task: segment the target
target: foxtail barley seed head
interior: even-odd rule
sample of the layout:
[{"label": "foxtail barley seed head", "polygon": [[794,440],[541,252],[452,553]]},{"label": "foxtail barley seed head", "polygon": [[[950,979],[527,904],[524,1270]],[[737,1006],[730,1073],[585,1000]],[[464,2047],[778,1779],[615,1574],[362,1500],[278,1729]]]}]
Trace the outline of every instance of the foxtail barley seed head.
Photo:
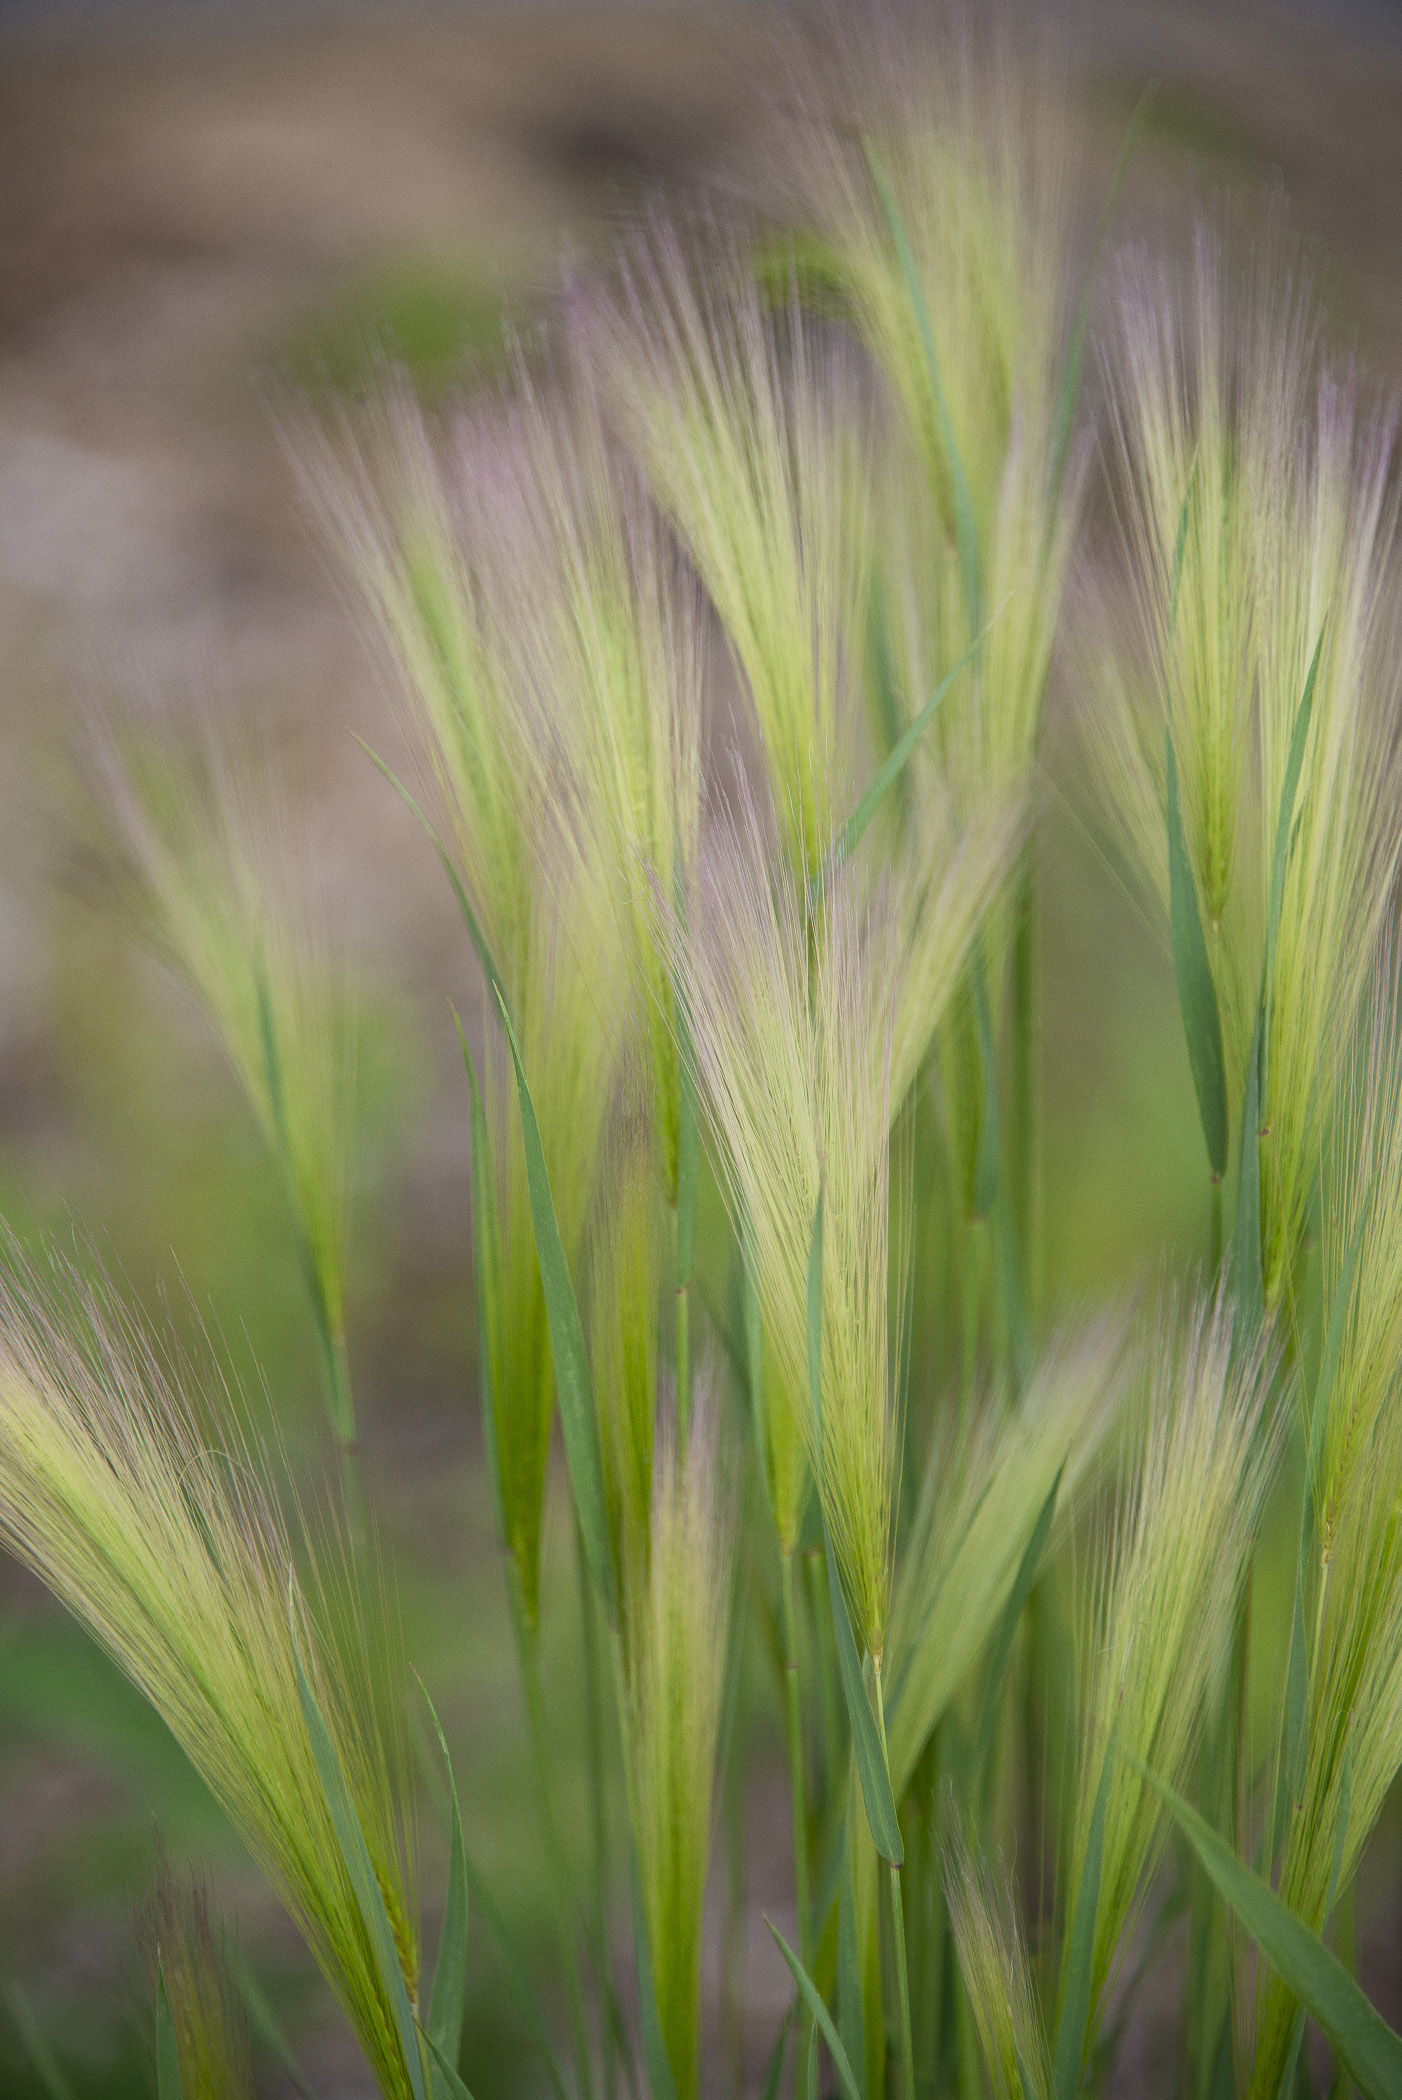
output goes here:
[{"label": "foxtail barley seed head", "polygon": [[157,1974],[165,1983],[178,2059],[181,2100],[253,2100],[252,2065],[245,2008],[230,1971],[224,1939],[211,1920],[208,1893],[198,1881],[178,1885],[167,1863],[162,1859],[153,1903],[146,1923],[154,1999]]},{"label": "foxtail barley seed head", "polygon": [[210,1019],[280,1170],[330,1336],[338,1341],[344,1333],[344,1252],[347,1165],[354,1082],[354,1022],[348,988],[300,899],[287,845],[291,827],[278,781],[241,774],[227,753],[209,742],[200,762],[183,768],[158,754],[106,740],[100,753],[107,798],[134,864],[151,937],[196,995]]},{"label": "foxtail barley seed head", "polygon": [[[1303,1768],[1293,1776],[1278,1891],[1312,1929],[1322,1930],[1329,1899],[1347,1889],[1402,1760],[1402,1550],[1397,1517],[1402,1494],[1402,1060],[1396,953],[1385,949],[1354,1038],[1341,1055],[1340,1099],[1325,1175],[1325,1313],[1343,1299],[1338,1354],[1329,1390],[1319,1390],[1314,1404],[1327,1410],[1317,1421],[1305,1414],[1306,1448],[1319,1454],[1305,1492],[1312,1497],[1311,1564],[1305,1571],[1304,1622],[1311,1629]],[[1290,2043],[1295,2003],[1273,1974],[1259,1978],[1253,2095],[1275,2092]]]},{"label": "foxtail barley seed head", "polygon": [[675,232],[659,223],[626,259],[621,293],[596,308],[600,354],[611,409],[696,566],[752,698],[771,792],[791,869],[801,885],[814,876],[829,842],[844,758],[841,692],[860,656],[867,482],[862,459],[866,414],[859,375],[840,345],[816,338],[796,305],[778,319],[763,300],[743,252],[722,250],[708,279],[698,274]]},{"label": "foxtail barley seed head", "polygon": [[1063,1887],[1069,1905],[1079,1887],[1097,1791],[1107,1755],[1111,1764],[1091,1977],[1093,2024],[1162,1835],[1161,1799],[1139,1776],[1136,1759],[1175,1787],[1181,1785],[1199,1733],[1205,1700],[1225,1669],[1249,1546],[1273,1469],[1278,1441],[1262,1420],[1270,1367],[1258,1356],[1233,1351],[1230,1316],[1220,1300],[1183,1307],[1167,1302],[1143,1341],[1141,1414],[1114,1499],[1114,1514],[1084,1631],[1080,1768]]},{"label": "foxtail barley seed head", "polygon": [[295,1920],[345,2009],[388,2100],[408,2100],[411,2090],[392,2011],[336,1836],[298,1698],[298,1655],[330,1729],[392,1926],[411,2000],[417,1997],[418,1947],[404,1865],[393,1746],[383,1733],[360,1638],[334,1635],[324,1609],[335,1597],[314,1569],[308,1583],[293,1574],[293,1548],[259,1454],[224,1403],[210,1410],[218,1444],[208,1445],[182,1370],[162,1359],[105,1286],[86,1286],[72,1273],[45,1285],[12,1249],[0,1293],[0,1538],[91,1631],[154,1706],[222,1806]]},{"label": "foxtail barley seed head", "polygon": [[[372,442],[310,456],[309,483],[398,662],[446,808],[464,884],[503,983],[540,1127],[562,1244],[577,1263],[617,1051],[621,940],[641,972],[638,917],[610,910],[610,899],[644,877],[615,861],[618,778],[606,778],[595,715],[612,706],[638,741],[647,734],[637,712],[644,700],[665,707],[650,687],[671,606],[657,542],[635,573],[624,497],[600,480],[597,422],[585,426],[574,456],[568,423],[553,424],[520,380],[516,393],[473,409],[437,435],[403,395],[391,393]],[[540,1533],[554,1389],[512,1067],[487,1016],[495,1194],[502,1240],[493,1331],[496,1433],[506,1529],[531,1624],[538,1610]]]},{"label": "foxtail barley seed head", "polygon": [[893,1784],[899,1799],[938,1723],[994,1629],[1047,1496],[1060,1475],[1056,1506],[1063,1515],[1089,1480],[1126,1395],[1129,1373],[1124,1324],[1107,1318],[1078,1335],[1064,1335],[1047,1351],[1021,1399],[1009,1410],[987,1402],[962,1438],[951,1425],[936,1428],[898,1579],[891,1636],[889,1743]]},{"label": "foxtail barley seed head", "polygon": [[1316,649],[1319,659],[1284,868],[1262,1052],[1261,1155],[1263,1261],[1268,1303],[1281,1299],[1299,1255],[1334,1050],[1358,1006],[1402,848],[1402,741],[1396,728],[1402,684],[1396,647],[1397,511],[1389,486],[1394,417],[1360,404],[1354,380],[1318,368],[1316,313],[1283,259],[1273,247],[1274,272],[1235,298],[1219,240],[1202,231],[1187,299],[1159,271],[1128,269],[1121,292],[1116,363],[1111,368],[1120,491],[1138,638],[1111,658],[1090,742],[1114,811],[1162,900],[1168,889],[1163,793],[1166,731],[1172,734],[1183,815],[1224,1027],[1235,1106],[1263,988],[1268,900],[1290,750]]},{"label": "foxtail barley seed head", "polygon": [[977,2026],[985,2068],[997,2100],[1026,2100],[1028,2090],[1041,2095],[1052,2091],[1051,2057],[1013,1891],[1005,1876],[996,1878],[986,1863],[975,1859],[962,1833],[957,1831],[944,1856],[945,1890],[963,1978]]},{"label": "foxtail barley seed head", "polygon": [[814,1214],[822,1194],[824,1253],[822,1421],[803,1403],[797,1412],[860,1636],[880,1656],[889,1605],[892,1496],[898,1443],[888,1361],[889,1134],[1017,833],[1008,819],[993,818],[961,845],[947,832],[943,854],[861,896],[858,870],[849,863],[827,887],[822,927],[811,926],[789,883],[771,879],[758,812],[749,802],[720,824],[701,860],[696,927],[678,957],[691,1006],[699,1070],[735,1213],[750,1235],[758,1297],[774,1356],[778,1392],[790,1401],[807,1393],[806,1281]]},{"label": "foxtail barley seed head", "polygon": [[627,1609],[625,1755],[629,1802],[659,2018],[679,2100],[694,2100],[697,2093],[702,1930],[711,1835],[711,1806],[721,1720],[732,1597],[732,1515],[718,1463],[708,1394],[699,1393],[684,1459],[664,1435],[655,1464],[649,1558],[630,1571],[635,1590]]},{"label": "foxtail barley seed head", "polygon": [[[963,808],[1019,785],[1035,752],[1080,485],[1079,452],[1057,419],[1070,304],[1074,190],[1068,176],[1068,119],[1050,52],[1013,54],[1010,38],[963,19],[942,22],[938,38],[909,14],[841,38],[831,72],[805,86],[808,117],[794,140],[800,211],[818,229],[843,297],[900,410],[880,457],[878,498],[873,508],[875,617],[882,623],[900,711],[908,720],[973,636],[957,512],[956,475],[966,482],[973,521],[982,619],[999,609],[975,672],[941,707],[931,743]],[[874,147],[909,249],[931,336],[933,368],[917,302],[863,143]]]}]

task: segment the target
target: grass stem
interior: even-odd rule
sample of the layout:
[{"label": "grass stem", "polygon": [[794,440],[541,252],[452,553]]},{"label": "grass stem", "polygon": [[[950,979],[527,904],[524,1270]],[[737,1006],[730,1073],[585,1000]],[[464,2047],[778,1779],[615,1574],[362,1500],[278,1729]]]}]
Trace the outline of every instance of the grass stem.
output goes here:
[{"label": "grass stem", "polygon": [[[914,2048],[900,1867],[892,1865],[890,1871],[891,1902],[899,2003],[904,2100],[915,2100]],[[873,1656],[873,1672],[876,1700],[876,1709],[882,1754],[889,1768],[880,1659]]]},{"label": "grass stem", "polygon": [[617,2092],[617,2058],[613,2020],[613,1993],[606,1914],[606,1891],[608,1852],[608,1825],[605,1771],[604,1714],[601,1692],[594,1595],[582,1535],[577,1519],[574,1524],[577,1587],[580,1607],[592,1845],[592,1860],[590,1925],[599,1995],[598,2011],[605,2100],[614,2100]]},{"label": "grass stem", "polygon": [[572,1924],[574,1907],[569,1877],[554,1807],[552,1772],[539,1667],[538,1637],[527,1619],[519,1572],[514,1556],[508,1555],[508,1584],[513,1628],[527,1709],[540,1826],[555,1896],[555,1920],[568,2006],[579,2100],[594,2100],[588,2032]]},{"label": "grass stem", "polygon": [[808,1854],[807,1807],[801,1701],[798,1666],[792,1553],[781,1555],[781,1603],[785,1690],[785,1710],[791,1803],[795,1898],[798,1915],[801,1958],[806,1968],[812,1969],[812,1928]]},{"label": "grass stem", "polygon": [[679,1285],[676,1290],[675,1303],[676,1415],[678,1450],[685,1451],[688,1442],[691,1398],[689,1339],[689,1286]]}]

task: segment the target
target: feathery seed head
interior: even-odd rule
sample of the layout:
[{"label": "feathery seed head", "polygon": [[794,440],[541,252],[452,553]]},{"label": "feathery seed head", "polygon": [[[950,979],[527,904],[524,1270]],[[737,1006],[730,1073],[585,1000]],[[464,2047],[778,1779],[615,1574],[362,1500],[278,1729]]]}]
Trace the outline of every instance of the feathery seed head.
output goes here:
[{"label": "feathery seed head", "polygon": [[696,2100],[702,1932],[711,1835],[711,1806],[721,1720],[732,1599],[733,1521],[726,1487],[720,1475],[709,1394],[698,1392],[686,1456],[681,1459],[664,1433],[654,1466],[650,1558],[624,1572],[635,1588],[627,1613],[625,1751],[629,1801],[658,2012],[679,2100]]},{"label": "feathery seed head", "polygon": [[[1073,205],[1056,63],[1048,51],[1014,57],[1009,41],[946,9],[934,27],[910,14],[841,38],[830,81],[806,83],[807,120],[796,141],[800,209],[817,226],[860,333],[891,388],[905,429],[883,449],[875,518],[877,603],[901,711],[909,718],[973,637],[968,622],[1002,606],[972,677],[945,702],[934,734],[946,771],[965,808],[1020,783],[1034,754],[1079,492],[1079,465],[1058,422],[1063,328],[1068,314]],[[864,144],[873,146],[909,251],[918,293],[913,288]],[[978,587],[971,602],[970,548],[961,547],[960,482],[967,491]]]},{"label": "feathery seed head", "polygon": [[697,568],[750,692],[790,868],[801,885],[815,874],[829,841],[844,756],[841,693],[860,647],[867,533],[862,387],[853,361],[837,341],[818,337],[793,302],[783,316],[771,311],[742,252],[723,252],[708,283],[700,280],[675,233],[656,224],[625,264],[622,292],[597,314],[601,359],[612,411]]},{"label": "feathery seed head", "polygon": [[71,1272],[46,1285],[13,1249],[0,1285],[0,1538],[92,1632],[162,1716],[266,1873],[338,1996],[387,2097],[407,2100],[411,2090],[392,2009],[338,1844],[298,1697],[297,1656],[326,1719],[393,1927],[411,2001],[417,1997],[418,1952],[401,1851],[403,1834],[391,1775],[394,1759],[376,1712],[365,1653],[355,1636],[334,1638],[321,1608],[334,1594],[315,1570],[307,1588],[292,1573],[292,1547],[262,1460],[226,1405],[212,1411],[218,1446],[207,1445],[188,1389],[103,1285],[86,1286]]},{"label": "feathery seed head", "polygon": [[[1305,1420],[1306,1447],[1319,1457],[1310,1481],[1313,1552],[1304,1616],[1315,1631],[1309,1654],[1303,1767],[1294,1779],[1278,1892],[1313,1929],[1322,1929],[1331,1896],[1346,1890],[1402,1761],[1402,1383],[1402,1050],[1396,952],[1385,945],[1354,1039],[1341,1054],[1339,1098],[1325,1169],[1323,1261],[1326,1315],[1347,1292],[1332,1383],[1313,1403],[1328,1410],[1320,1421]],[[1259,1979],[1253,2095],[1276,2091],[1293,2027],[1294,2002],[1272,1975]]]},{"label": "feathery seed head", "polygon": [[1089,1480],[1127,1394],[1129,1369],[1124,1321],[1104,1318],[1082,1333],[1062,1336],[1046,1351],[1022,1397],[1010,1412],[987,1403],[962,1439],[950,1428],[933,1437],[910,1537],[902,1559],[891,1627],[893,1705],[888,1721],[892,1777],[898,1798],[910,1781],[921,1753],[996,1625],[1047,1496],[1060,1475],[1056,1508],[1064,1515]]},{"label": "feathery seed head", "polygon": [[984,2063],[997,2100],[1026,2100],[1027,2092],[1044,2095],[1052,2090],[1051,2057],[1013,1892],[1005,1875],[996,1879],[985,1861],[975,1859],[961,1830],[947,1847],[944,1866],[945,1889],[963,1977],[975,2017]]},{"label": "feathery seed head", "polygon": [[[1118,359],[1110,374],[1118,448],[1118,479],[1138,637],[1107,668],[1090,748],[1134,856],[1166,903],[1165,734],[1171,735],[1187,841],[1205,921],[1235,1099],[1241,1100],[1249,1045],[1263,999],[1261,1178],[1263,1268],[1268,1304],[1285,1292],[1300,1250],[1333,1054],[1352,1023],[1402,849],[1402,741],[1396,729],[1401,682],[1389,596],[1397,576],[1397,504],[1389,490],[1394,418],[1359,406],[1354,382],[1318,368],[1316,311],[1288,268],[1265,272],[1234,299],[1220,241],[1203,232],[1186,302],[1162,273],[1127,269],[1120,305]],[[1290,755],[1307,688],[1312,696],[1280,883],[1278,929],[1268,954],[1268,918]]]},{"label": "feathery seed head", "polygon": [[104,736],[99,753],[108,801],[133,861],[153,941],[191,988],[213,1025],[281,1173],[332,1342],[344,1335],[343,1284],[347,1159],[354,1081],[354,1020],[347,987],[306,911],[298,907],[299,884],[289,865],[285,790],[273,777],[243,777],[225,752],[210,741],[198,764],[180,767],[152,749],[122,748]]},{"label": "feathery seed head", "polygon": [[863,904],[859,869],[849,862],[828,884],[821,927],[810,923],[789,882],[772,878],[758,812],[745,800],[738,815],[721,820],[700,862],[696,924],[677,955],[692,1015],[698,1067],[737,1223],[750,1237],[757,1291],[781,1397],[808,1395],[806,1281],[814,1214],[823,1195],[823,1419],[804,1401],[797,1413],[859,1632],[875,1656],[882,1652],[890,1587],[890,1523],[898,1443],[888,1353],[889,1144],[891,1131],[1009,850],[1010,824],[996,816],[961,845],[946,833],[942,855],[876,885]]},{"label": "feathery seed head", "polygon": [[1178,1787],[1196,1742],[1206,1695],[1225,1665],[1247,1553],[1274,1466],[1277,1438],[1262,1420],[1271,1367],[1260,1357],[1233,1352],[1230,1317],[1221,1298],[1180,1309],[1170,1298],[1143,1340],[1142,1411],[1120,1484],[1105,1566],[1090,1604],[1084,1635],[1083,1740],[1065,1888],[1074,1893],[1080,1882],[1096,1795],[1107,1755],[1112,1760],[1092,1965],[1092,2008],[1099,2007],[1163,1829],[1160,1797],[1140,1778],[1135,1759]]},{"label": "feathery seed head", "polygon": [[226,1949],[210,1915],[208,1893],[198,1880],[180,1886],[162,1857],[153,1903],[146,1924],[151,1969],[164,1980],[177,2050],[182,2100],[254,2100],[246,2010],[229,1970]]}]

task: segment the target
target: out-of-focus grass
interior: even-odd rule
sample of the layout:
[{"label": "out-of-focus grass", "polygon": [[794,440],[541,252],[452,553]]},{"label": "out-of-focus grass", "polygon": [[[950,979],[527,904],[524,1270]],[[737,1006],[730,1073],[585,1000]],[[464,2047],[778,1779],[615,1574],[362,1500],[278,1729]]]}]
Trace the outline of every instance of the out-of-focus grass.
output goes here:
[{"label": "out-of-focus grass", "polygon": [[505,358],[509,325],[524,318],[525,302],[507,295],[498,269],[486,259],[465,255],[402,253],[358,273],[331,291],[322,305],[306,316],[285,347],[281,361],[291,382],[308,390],[355,394],[370,385],[387,364],[402,369],[421,395],[432,399],[467,373],[479,374],[499,366]]}]

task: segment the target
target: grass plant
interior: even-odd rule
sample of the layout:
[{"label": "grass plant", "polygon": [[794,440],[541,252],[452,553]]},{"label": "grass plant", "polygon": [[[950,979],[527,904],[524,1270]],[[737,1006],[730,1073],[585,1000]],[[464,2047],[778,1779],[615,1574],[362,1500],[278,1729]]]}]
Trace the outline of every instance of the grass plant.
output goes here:
[{"label": "grass plant", "polygon": [[[1234,235],[1201,231],[1187,265],[1119,256],[1104,298],[1072,266],[1078,235],[1068,92],[1053,70],[974,22],[870,14],[861,34],[810,42],[794,76],[778,232],[736,204],[623,230],[613,261],[564,278],[488,381],[429,410],[395,376],[292,449],[419,762],[376,754],[438,854],[481,997],[459,1001],[482,1464],[502,1553],[556,1969],[540,1989],[470,1848],[481,1805],[461,1794],[430,1706],[426,1764],[447,1812],[447,1899],[433,1978],[425,1978],[392,1643],[381,1643],[379,1556],[353,1463],[342,1228],[349,1007],[338,972],[306,930],[273,846],[285,820],[218,766],[194,783],[129,752],[106,769],[154,929],[216,1026],[287,1186],[321,1341],[340,1474],[325,1520],[269,1455],[209,1353],[188,1360],[101,1278],[7,1250],[0,1284],[0,1538],[93,1633],[166,1722],[302,1931],[388,2100],[485,2100],[468,1890],[556,2100],[761,2089],[741,2008],[755,1802],[788,1798],[762,1844],[784,1855],[797,1917],[769,1921],[793,1993],[767,2038],[764,2100],[1078,2100],[1114,2086],[1143,1980],[1161,1964],[1160,2001],[1181,2003],[1181,2091],[1312,2092],[1308,2019],[1368,2100],[1402,2095],[1402,2045],[1349,1973],[1355,1896],[1402,1759],[1402,1028],[1394,924],[1402,816],[1394,413],[1354,367],[1325,354],[1321,311],[1278,227],[1244,260]],[[1213,1190],[1206,1266],[1170,1249],[1138,1307],[1043,1294],[1038,1282],[1039,1036],[1044,1006],[1069,995],[1037,967],[1046,698],[1074,559],[1086,797],[1141,877],[1165,933]],[[156,1902],[158,2100],[246,2099],[244,2019],[203,1911],[164,1887]],[[1081,501],[1098,435],[1107,497],[1104,533],[1083,531]],[[725,1823],[726,1899],[707,1920],[715,1824]],[[1083,402],[1082,352],[1101,359],[1103,399]]]}]

